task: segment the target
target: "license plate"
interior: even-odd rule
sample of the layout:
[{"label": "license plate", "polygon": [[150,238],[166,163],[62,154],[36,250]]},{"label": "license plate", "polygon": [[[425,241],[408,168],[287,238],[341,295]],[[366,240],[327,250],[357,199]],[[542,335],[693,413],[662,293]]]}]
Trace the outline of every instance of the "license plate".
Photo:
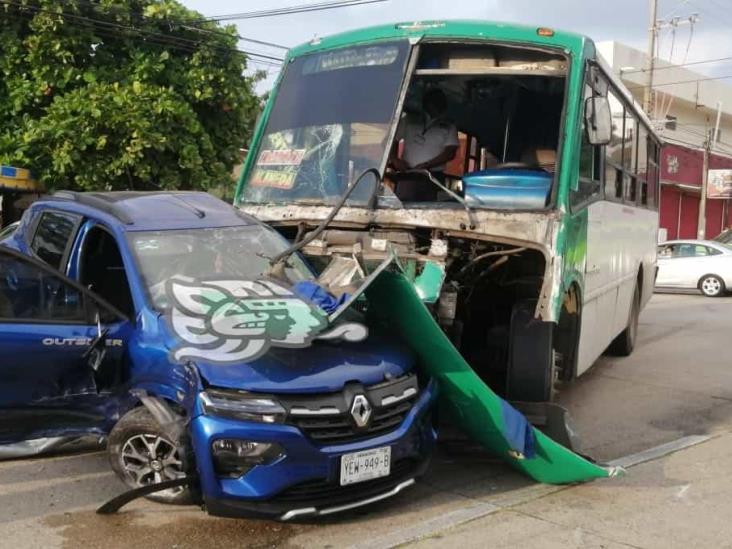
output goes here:
[{"label": "license plate", "polygon": [[390,475],[391,455],[391,447],[382,447],[364,451],[345,454],[341,457],[341,462],[340,485],[348,485],[386,476]]}]

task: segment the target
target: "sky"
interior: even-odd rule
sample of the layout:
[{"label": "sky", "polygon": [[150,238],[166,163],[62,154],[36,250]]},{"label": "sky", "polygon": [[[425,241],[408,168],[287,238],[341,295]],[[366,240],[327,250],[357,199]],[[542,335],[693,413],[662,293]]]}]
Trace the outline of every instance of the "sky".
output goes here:
[{"label": "sky", "polygon": [[[468,18],[510,22],[549,27],[586,34],[596,41],[616,40],[643,50],[647,48],[648,0],[389,0],[381,3],[283,16],[235,21],[241,36],[292,46],[309,40],[316,36],[323,36],[359,27],[402,21]],[[662,30],[659,37],[660,57],[678,63],[732,56],[732,0],[658,0],[658,18],[667,20],[674,16],[684,18],[695,13],[700,14],[689,46],[689,25],[679,26],[673,39],[670,29]],[[185,5],[208,17],[318,2],[323,0],[180,0]],[[719,63],[691,66],[695,71],[713,76],[732,75],[732,59]],[[265,92],[271,86],[278,69],[252,63],[252,67],[268,71],[270,76],[258,86],[258,91]],[[281,56],[283,51],[241,41],[240,48]],[[725,80],[732,84],[732,78]]]}]

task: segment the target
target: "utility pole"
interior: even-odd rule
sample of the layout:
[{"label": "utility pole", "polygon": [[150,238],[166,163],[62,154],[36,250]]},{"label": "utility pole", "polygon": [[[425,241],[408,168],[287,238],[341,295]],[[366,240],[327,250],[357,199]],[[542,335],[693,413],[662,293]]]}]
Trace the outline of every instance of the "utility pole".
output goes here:
[{"label": "utility pole", "polygon": [[657,16],[658,0],[649,0],[649,16],[647,64],[646,85],[644,92],[644,96],[643,107],[647,114],[651,117],[653,90],[653,79],[654,67],[655,47],[657,31]]},{"label": "utility pole", "polygon": [[722,107],[722,101],[717,101],[717,114],[715,128],[708,130],[703,152],[702,181],[701,193],[699,207],[698,216],[697,239],[705,239],[706,235],[706,213],[707,193],[709,173],[709,157],[713,147],[718,139]]},{"label": "utility pole", "polygon": [[711,135],[708,135],[704,145],[703,155],[702,178],[702,184],[698,216],[697,239],[705,239],[706,233],[706,209],[709,167],[709,159],[712,141]]}]

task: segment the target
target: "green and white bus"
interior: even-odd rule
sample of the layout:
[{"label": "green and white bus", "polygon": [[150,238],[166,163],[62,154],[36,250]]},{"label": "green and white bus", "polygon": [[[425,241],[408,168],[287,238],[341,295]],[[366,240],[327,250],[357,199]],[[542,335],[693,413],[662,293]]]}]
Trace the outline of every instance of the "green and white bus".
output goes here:
[{"label": "green and white bus", "polygon": [[[607,348],[624,356],[634,349],[639,313],[651,296],[656,269],[659,140],[642,110],[598,56],[593,41],[587,37],[549,29],[476,21],[432,21],[378,26],[317,39],[291,50],[258,125],[237,189],[236,205],[296,240],[307,239],[302,252],[324,265],[335,256],[355,259],[366,271],[394,249],[445,332],[471,366],[495,390],[513,401],[544,402],[552,400],[557,379],[567,381],[585,372]],[[419,117],[424,95],[437,88],[447,100],[446,120],[457,130],[457,153],[438,174],[394,160],[405,150],[398,129],[402,117]],[[318,238],[307,238],[332,213],[336,214]],[[404,193],[405,186],[433,189],[428,193]]]}]

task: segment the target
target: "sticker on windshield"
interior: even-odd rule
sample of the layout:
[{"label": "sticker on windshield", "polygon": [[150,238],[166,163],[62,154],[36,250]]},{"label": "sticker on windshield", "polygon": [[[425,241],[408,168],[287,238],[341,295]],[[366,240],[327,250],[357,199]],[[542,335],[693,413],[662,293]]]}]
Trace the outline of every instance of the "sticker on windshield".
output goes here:
[{"label": "sticker on windshield", "polygon": [[276,149],[274,150],[265,150],[261,151],[256,163],[257,166],[298,166],[301,164],[306,152],[306,149]]},{"label": "sticker on windshield", "polygon": [[165,285],[171,305],[168,314],[168,320],[174,332],[182,341],[170,352],[175,360],[203,360],[222,364],[253,360],[265,354],[271,347],[300,348],[309,346],[314,339],[343,339],[347,341],[361,341],[369,335],[366,327],[355,323],[340,324],[326,331],[328,324],[327,315],[318,308],[272,280],[243,281],[227,280],[211,280],[201,281],[180,277],[172,277]]},{"label": "sticker on windshield", "polygon": [[306,153],[306,149],[284,149],[270,149],[261,151],[257,159],[250,183],[254,186],[284,189],[291,189],[294,184],[298,169]]},{"label": "sticker on windshield", "polygon": [[283,169],[268,169],[256,168],[253,173],[250,182],[251,186],[266,187],[270,187],[282,189],[292,189],[297,174],[296,167],[287,167]]}]

